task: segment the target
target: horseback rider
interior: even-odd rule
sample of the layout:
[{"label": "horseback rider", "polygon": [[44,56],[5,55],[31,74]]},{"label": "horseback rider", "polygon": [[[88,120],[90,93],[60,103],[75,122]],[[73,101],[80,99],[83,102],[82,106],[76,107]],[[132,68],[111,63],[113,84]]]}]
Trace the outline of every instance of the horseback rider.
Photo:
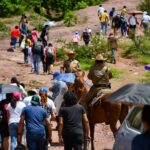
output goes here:
[{"label": "horseback rider", "polygon": [[63,67],[61,69],[63,70],[60,72],[69,73],[73,73],[77,72],[78,69],[80,69],[80,65],[78,61],[76,60],[75,59],[75,55],[74,51],[72,51],[70,50],[67,54],[69,58],[67,59],[69,60],[64,61]]},{"label": "horseback rider", "polygon": [[85,96],[82,101],[83,104],[86,110],[87,110],[87,108],[89,104],[94,98],[98,98],[97,100],[101,99],[101,97],[102,97],[104,93],[106,93],[110,91],[111,85],[109,81],[112,77],[112,74],[109,69],[105,64],[105,60],[107,60],[100,54],[99,53],[96,57],[94,66],[92,66],[88,74],[88,78],[90,81],[91,79],[93,84],[92,87],[91,86],[90,90]]}]

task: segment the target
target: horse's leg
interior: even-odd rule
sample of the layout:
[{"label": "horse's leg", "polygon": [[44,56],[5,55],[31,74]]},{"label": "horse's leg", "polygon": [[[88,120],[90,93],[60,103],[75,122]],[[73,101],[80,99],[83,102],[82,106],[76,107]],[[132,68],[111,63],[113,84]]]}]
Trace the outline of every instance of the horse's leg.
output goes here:
[{"label": "horse's leg", "polygon": [[117,121],[115,122],[110,123],[110,128],[113,133],[114,138],[115,137],[117,133],[118,129],[117,128]]},{"label": "horse's leg", "polygon": [[95,150],[94,143],[94,131],[95,125],[92,123],[90,123],[90,129],[91,141],[91,150]]}]

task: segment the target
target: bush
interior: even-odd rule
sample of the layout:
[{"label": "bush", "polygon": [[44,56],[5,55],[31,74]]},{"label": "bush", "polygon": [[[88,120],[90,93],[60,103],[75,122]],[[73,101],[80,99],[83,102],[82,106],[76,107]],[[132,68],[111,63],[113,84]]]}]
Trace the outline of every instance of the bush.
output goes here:
[{"label": "bush", "polygon": [[132,40],[132,44],[129,45],[125,47],[125,49],[122,54],[123,57],[132,57],[137,58],[137,63],[143,64],[147,64],[150,63],[150,58],[149,60],[150,54],[150,41],[149,43],[150,39],[150,34],[149,34],[145,36],[141,36],[135,37],[136,38]]},{"label": "bush", "polygon": [[146,12],[150,13],[150,8],[149,10],[150,6],[150,0],[143,0],[140,4],[139,6],[142,11],[148,11]]},{"label": "bush", "polygon": [[77,17],[75,13],[76,12],[70,11],[69,11],[65,14],[64,19],[64,24],[68,27],[75,25],[77,22]]},{"label": "bush", "polygon": [[78,2],[75,7],[75,10],[83,9],[87,7],[88,6],[86,2],[82,1],[80,2]]}]

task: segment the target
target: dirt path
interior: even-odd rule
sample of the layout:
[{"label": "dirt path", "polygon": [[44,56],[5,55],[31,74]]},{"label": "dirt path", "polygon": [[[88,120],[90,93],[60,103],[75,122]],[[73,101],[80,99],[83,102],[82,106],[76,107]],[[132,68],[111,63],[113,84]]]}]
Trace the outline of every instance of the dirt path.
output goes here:
[{"label": "dirt path", "polygon": [[[6,50],[9,46],[9,41],[7,40],[2,40],[4,41],[0,41],[0,48],[1,52],[0,57],[0,82],[5,83],[9,83],[12,76],[17,76],[19,80],[23,82],[30,87],[35,88],[33,87],[45,86],[49,87],[50,85],[51,76],[49,75],[39,75],[31,74],[31,67],[23,64],[23,54],[19,51],[13,53],[11,52],[7,52]],[[87,22],[79,25],[79,23],[77,26],[68,28],[64,27],[59,27],[55,28],[50,31],[50,36],[51,40],[55,42],[59,39],[70,39],[71,36],[73,31],[77,29],[81,32],[86,26],[90,27],[94,31],[98,31],[99,21],[97,16],[97,12],[98,6],[93,6],[88,8],[81,10],[77,13],[80,18],[81,21],[85,19],[85,17],[88,17]],[[114,90],[120,87],[125,84],[138,82],[139,80],[142,76],[144,71],[144,67],[142,66],[137,66],[133,65],[133,60],[127,59],[122,58],[118,57],[118,61],[116,65],[108,64],[109,65],[122,70],[124,71],[124,73],[120,78],[116,79],[112,79],[112,86],[113,90]],[[112,146],[114,142],[114,139],[109,127],[103,124],[99,125],[96,125],[95,139],[96,149],[97,150],[112,149]],[[137,4],[140,0],[109,0],[103,5],[106,9],[110,10],[110,9],[115,6],[116,7],[119,12],[124,4],[127,6],[129,10],[133,10],[135,9]],[[59,146],[56,146],[51,148],[51,150],[63,150],[63,148]],[[54,130],[53,134],[54,142],[57,142],[57,134]],[[54,68],[58,71],[59,67],[60,66],[58,66]],[[118,55],[120,55],[121,51],[118,51]]]}]

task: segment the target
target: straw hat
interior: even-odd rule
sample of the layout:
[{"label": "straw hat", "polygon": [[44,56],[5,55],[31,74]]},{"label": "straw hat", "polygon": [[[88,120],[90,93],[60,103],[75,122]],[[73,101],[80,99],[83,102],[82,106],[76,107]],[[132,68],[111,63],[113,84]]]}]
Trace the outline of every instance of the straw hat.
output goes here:
[{"label": "straw hat", "polygon": [[74,55],[75,54],[74,51],[71,50],[66,53],[69,55]]},{"label": "straw hat", "polygon": [[95,59],[95,60],[100,61],[105,61],[107,59],[105,58],[100,54],[98,54]]}]

